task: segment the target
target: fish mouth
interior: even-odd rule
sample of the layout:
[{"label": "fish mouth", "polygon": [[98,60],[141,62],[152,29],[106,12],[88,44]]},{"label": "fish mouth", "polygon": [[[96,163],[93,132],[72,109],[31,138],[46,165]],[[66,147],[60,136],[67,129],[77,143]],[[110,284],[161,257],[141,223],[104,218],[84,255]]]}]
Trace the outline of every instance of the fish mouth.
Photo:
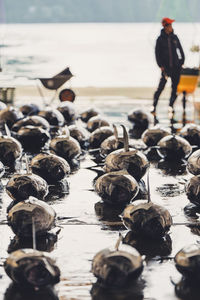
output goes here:
[{"label": "fish mouth", "polygon": [[166,228],[162,226],[160,218],[156,217],[152,218],[145,223],[142,229],[143,229],[144,234],[151,237],[155,239],[158,238],[160,238],[164,236],[166,232]]},{"label": "fish mouth", "polygon": [[127,189],[123,187],[118,186],[114,188],[111,194],[111,202],[113,203],[120,204],[124,204],[124,205],[130,202],[130,200],[134,197],[131,197],[131,195]]},{"label": "fish mouth", "polygon": [[37,287],[47,285],[51,282],[51,275],[50,273],[45,266],[45,265],[40,262],[34,262],[27,267],[25,271],[25,277],[29,284],[30,284]]}]

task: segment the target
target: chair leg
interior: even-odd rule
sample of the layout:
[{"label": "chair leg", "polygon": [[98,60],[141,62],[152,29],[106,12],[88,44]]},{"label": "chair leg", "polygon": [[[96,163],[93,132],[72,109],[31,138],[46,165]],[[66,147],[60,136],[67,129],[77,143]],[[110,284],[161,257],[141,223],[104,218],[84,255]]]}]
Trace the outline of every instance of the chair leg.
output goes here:
[{"label": "chair leg", "polygon": [[44,107],[45,106],[49,105],[47,104],[47,100],[44,95],[41,87],[41,83],[39,79],[36,79],[36,86],[38,90],[40,96],[41,96],[43,103]]},{"label": "chair leg", "polygon": [[186,96],[186,91],[185,92],[184,90],[183,95],[182,101],[183,107],[184,112],[186,108],[186,99],[187,101]]},{"label": "chair leg", "polygon": [[54,93],[54,94],[50,100],[49,104],[53,104],[52,103],[55,99],[57,95],[57,90],[58,92],[57,88]]}]

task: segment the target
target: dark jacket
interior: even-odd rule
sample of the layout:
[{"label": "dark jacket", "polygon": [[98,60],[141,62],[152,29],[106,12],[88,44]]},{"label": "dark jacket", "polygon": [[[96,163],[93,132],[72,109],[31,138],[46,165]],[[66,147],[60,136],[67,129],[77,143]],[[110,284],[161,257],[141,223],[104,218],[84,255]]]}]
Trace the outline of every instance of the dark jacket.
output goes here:
[{"label": "dark jacket", "polygon": [[181,67],[184,63],[185,58],[183,50],[179,40],[177,36],[173,32],[168,35],[165,32],[162,28],[161,33],[156,42],[155,55],[156,53],[156,60],[159,67],[164,67],[165,71],[169,71],[172,69]]}]

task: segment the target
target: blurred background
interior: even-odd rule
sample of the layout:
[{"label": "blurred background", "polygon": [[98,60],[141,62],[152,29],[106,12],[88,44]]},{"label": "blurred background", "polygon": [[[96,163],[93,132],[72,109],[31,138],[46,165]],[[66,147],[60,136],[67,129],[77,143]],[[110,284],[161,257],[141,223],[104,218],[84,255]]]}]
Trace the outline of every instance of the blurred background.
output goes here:
[{"label": "blurred background", "polygon": [[20,0],[16,1],[10,0],[0,0],[0,64],[4,74],[10,74],[20,77],[28,78],[54,76],[68,65],[74,75],[73,86],[84,87],[152,87],[157,86],[160,73],[155,61],[154,50],[156,39],[160,32],[161,28],[160,20],[167,16],[176,20],[173,26],[183,46],[186,56],[185,66],[190,67],[199,67],[199,52],[192,52],[191,48],[199,44],[200,28],[200,0],[167,0],[56,0]]}]

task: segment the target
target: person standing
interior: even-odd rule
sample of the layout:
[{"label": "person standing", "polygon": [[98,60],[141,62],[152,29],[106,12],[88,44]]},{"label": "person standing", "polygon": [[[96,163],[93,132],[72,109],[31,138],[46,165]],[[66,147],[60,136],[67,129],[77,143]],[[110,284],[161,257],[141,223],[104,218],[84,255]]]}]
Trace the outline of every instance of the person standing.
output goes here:
[{"label": "person standing", "polygon": [[177,97],[177,88],[180,78],[181,69],[185,59],[184,53],[180,42],[178,38],[174,33],[172,26],[172,24],[175,20],[166,17],[162,19],[162,24],[163,28],[160,35],[157,39],[156,43],[155,52],[156,60],[158,65],[161,70],[161,76],[159,84],[157,89],[154,94],[153,105],[151,109],[151,113],[155,115],[156,113],[156,109],[160,95],[165,87],[168,77],[172,78],[171,79],[171,94],[169,102],[168,112],[171,117],[174,112],[173,106],[175,101]]}]

